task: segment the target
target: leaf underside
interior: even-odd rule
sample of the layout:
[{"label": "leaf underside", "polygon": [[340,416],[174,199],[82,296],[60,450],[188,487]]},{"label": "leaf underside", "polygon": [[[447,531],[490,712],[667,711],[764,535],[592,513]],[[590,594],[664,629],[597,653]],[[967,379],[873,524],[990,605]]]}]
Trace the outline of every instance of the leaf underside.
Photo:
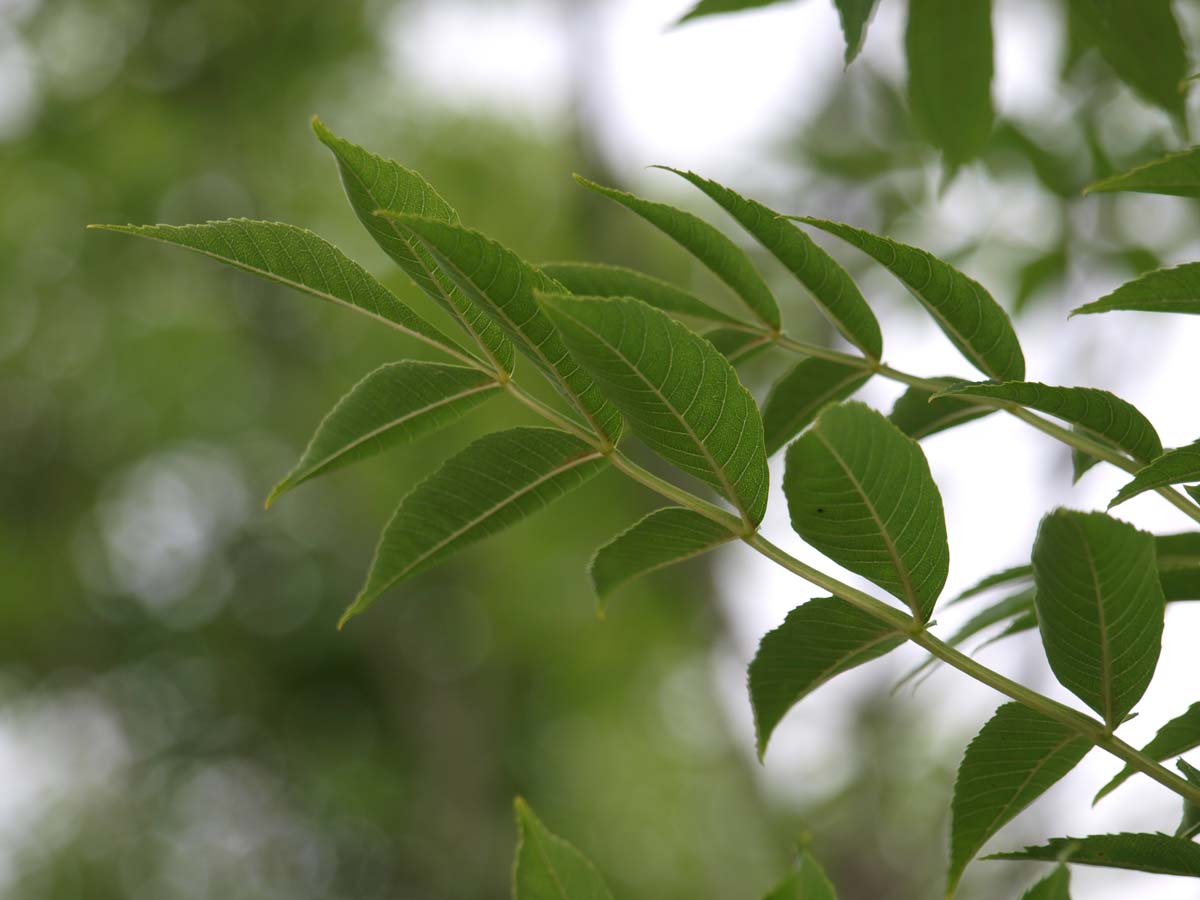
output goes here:
[{"label": "leaf underside", "polygon": [[1186,446],[1166,451],[1136,473],[1131,481],[1122,486],[1109,505],[1109,509],[1145,492],[1171,486],[1176,484],[1200,482],[1200,441]]},{"label": "leaf underside", "polygon": [[1028,890],[1023,896],[1022,900],[1070,900],[1070,871],[1065,865],[1060,864],[1051,873]]},{"label": "leaf underside", "polygon": [[[1143,755],[1160,762],[1171,757],[1181,754],[1200,746],[1200,701],[1190,705],[1186,711],[1168,722],[1159,729],[1154,738],[1140,750]],[[1136,772],[1132,767],[1126,766],[1096,794],[1093,803],[1097,802],[1122,784]]]},{"label": "leaf underside", "polygon": [[1200,315],[1200,263],[1191,262],[1168,269],[1159,269],[1148,272],[1129,282],[1097,300],[1073,309],[1070,315],[1100,313],[1112,311],[1138,311]]},{"label": "leaf underside", "polygon": [[667,282],[628,268],[610,265],[579,262],[549,263],[540,266],[541,270],[573,294],[604,297],[632,297],[670,314],[680,315],[727,325],[739,325],[740,321],[700,300],[692,294]]},{"label": "leaf underside", "polygon": [[1200,875],[1200,843],[1157,833],[1121,833],[1097,835],[1078,838],[1069,837],[1055,838],[1040,846],[1031,846],[1021,850],[990,855],[985,859],[1057,861],[1068,852],[1070,864],[1086,865],[1136,870],[1151,873],[1196,877]]},{"label": "leaf underside", "polygon": [[822,408],[830,404],[846,400],[870,379],[871,373],[856,367],[817,358],[807,358],[800,361],[773,386],[764,405],[762,414],[767,455],[772,455],[808,426]]},{"label": "leaf underside", "polygon": [[1162,194],[1186,197],[1200,197],[1200,148],[1192,148],[1174,153],[1105,179],[1088,186],[1085,193],[1100,192],[1136,192]]},{"label": "leaf underside", "polygon": [[[913,439],[918,440],[993,413],[998,410],[950,397],[934,396],[931,392],[910,386],[897,400],[889,416],[890,420],[904,433]],[[942,379],[949,386],[954,380]]]}]

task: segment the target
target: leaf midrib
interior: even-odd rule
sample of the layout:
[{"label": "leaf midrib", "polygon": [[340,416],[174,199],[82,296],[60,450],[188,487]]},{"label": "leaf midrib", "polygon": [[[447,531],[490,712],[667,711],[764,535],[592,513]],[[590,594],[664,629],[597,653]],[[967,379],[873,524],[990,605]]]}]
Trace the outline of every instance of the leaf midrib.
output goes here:
[{"label": "leaf midrib", "polygon": [[1112,693],[1111,650],[1107,630],[1107,621],[1099,577],[1089,543],[1081,525],[1072,518],[1071,523],[1077,534],[1083,549],[1083,553],[1091,578],[1096,602],[1099,632],[1101,663],[1101,697],[1104,721],[1110,727],[1114,725],[1112,712],[1114,700]]}]

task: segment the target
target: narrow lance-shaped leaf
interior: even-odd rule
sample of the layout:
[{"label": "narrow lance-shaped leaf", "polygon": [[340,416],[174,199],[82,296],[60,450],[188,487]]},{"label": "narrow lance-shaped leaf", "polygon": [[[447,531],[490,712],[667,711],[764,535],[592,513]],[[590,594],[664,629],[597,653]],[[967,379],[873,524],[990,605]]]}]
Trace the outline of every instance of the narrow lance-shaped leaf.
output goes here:
[{"label": "narrow lance-shaped leaf", "polygon": [[1147,491],[1168,487],[1176,484],[1200,482],[1200,440],[1187,446],[1166,451],[1136,473],[1132,480],[1122,487],[1109,504],[1109,509]]},{"label": "narrow lance-shaped leaf", "polygon": [[834,887],[820,866],[810,853],[804,850],[801,854],[798,868],[772,889],[762,900],[838,900]]},{"label": "narrow lance-shaped leaf", "polygon": [[614,442],[618,439],[622,426],[620,414],[605,399],[589,376],[570,355],[561,338],[534,298],[536,291],[561,292],[563,287],[507,248],[479,233],[454,224],[382,212],[381,216],[392,220],[419,237],[442,268],[475,304],[486,311],[516,345],[578,409],[597,431]]},{"label": "narrow lance-shaped leaf", "polygon": [[1154,537],[1108,515],[1059,509],[1042,518],[1032,555],[1036,586],[1036,611],[1046,656],[1057,679],[1114,727],[1121,723],[1148,687],[1158,660],[1163,628],[1165,600],[1157,575]]},{"label": "narrow lance-shaped leaf", "polygon": [[1170,154],[1121,173],[1109,177],[1088,186],[1084,193],[1101,192],[1133,192],[1162,194],[1186,197],[1200,197],[1200,147],[1193,147],[1186,150]]},{"label": "narrow lance-shaped leaf", "polygon": [[[993,413],[998,410],[950,397],[935,396],[931,392],[915,387],[909,387],[897,400],[889,416],[890,420],[904,433],[914,439],[918,440]],[[955,379],[943,379],[948,387]]]},{"label": "narrow lance-shaped leaf", "polygon": [[573,846],[547,829],[522,798],[515,800],[515,810],[518,838],[513,873],[513,900],[614,900],[603,878],[591,863]]},{"label": "narrow lance-shaped leaf", "polygon": [[1094,746],[1077,732],[1019,703],[1009,703],[1001,707],[968,746],[958,772],[952,805],[951,848],[947,896],[952,896],[966,867],[992,835],[1074,768]]},{"label": "narrow lance-shaped leaf", "polygon": [[498,391],[501,387],[490,374],[474,369],[426,362],[405,361],[384,365],[367,376],[346,394],[321,423],[298,463],[273,489],[267,501],[268,506],[281,494],[314,477],[379,453],[392,446],[410,442],[456,421],[467,411]]},{"label": "narrow lance-shaped leaf", "polygon": [[660,167],[679,175],[697,187],[731,215],[790,271],[807,289],[822,312],[844,337],[873,359],[879,359],[882,353],[882,337],[878,321],[853,280],[838,263],[789,220],[760,203],[743,197],[731,190],[689,171]]},{"label": "narrow lance-shaped leaf", "polygon": [[868,24],[874,12],[878,0],[834,0],[834,4],[838,11],[846,46],[844,61],[847,66],[857,57],[865,41]]},{"label": "narrow lance-shaped leaf", "polygon": [[[1186,797],[1183,801],[1183,812],[1181,820],[1174,836],[1185,839],[1192,839],[1200,835],[1200,805]],[[1200,789],[1200,770],[1190,765],[1186,760],[1179,759],[1176,766],[1192,785]]]},{"label": "narrow lance-shaped leaf", "polygon": [[[1141,749],[1141,754],[1159,762],[1186,752],[1200,746],[1200,702],[1195,702],[1185,712],[1168,722],[1158,730],[1154,738]],[[1126,766],[1096,794],[1093,803],[1095,803],[1116,789],[1136,772],[1132,767]]]},{"label": "narrow lance-shaped leaf", "polygon": [[834,676],[885,654],[905,641],[905,634],[836,597],[814,599],[792,610],[782,625],[765,635],[749,668],[749,689],[755,720],[759,757],[764,754],[772,733],[785,714],[798,702]]},{"label": "narrow lance-shaped leaf", "polygon": [[920,447],[877,412],[856,402],[826,408],[787,452],[784,485],[793,528],[808,543],[831,559],[901,599],[921,622],[928,620],[946,579],[949,557],[942,500]]},{"label": "narrow lance-shaped leaf", "polygon": [[665,204],[645,200],[632,194],[598,184],[577,175],[576,182],[625,206],[658,228],[686,249],[734,291],[756,317],[772,330],[779,330],[780,317],[775,298],[744,252],[716,228],[694,215]]},{"label": "narrow lance-shaped leaf", "polygon": [[1129,282],[1097,300],[1073,309],[1070,315],[1099,313],[1122,310],[1200,315],[1200,263],[1193,262],[1167,269],[1159,269],[1148,272]]},{"label": "narrow lance-shaped leaf", "polygon": [[495,323],[467,298],[439,268],[429,253],[413,235],[396,222],[377,216],[376,211],[385,210],[399,214],[412,214],[453,224],[459,221],[458,214],[422,176],[392,160],[374,154],[334,134],[314,116],[313,128],[318,138],[334,155],[348,199],[357,217],[378,244],[421,289],[451,315],[477,342],[498,368],[512,373],[514,361],[513,348]]},{"label": "narrow lance-shaped leaf", "polygon": [[542,264],[541,270],[567,289],[571,294],[606,297],[632,297],[670,314],[689,317],[729,325],[740,325],[740,321],[700,300],[692,294],[665,281],[628,268],[610,265],[579,262]]},{"label": "narrow lance-shaped leaf", "polygon": [[807,358],[800,361],[772,387],[763,409],[763,421],[767,454],[774,454],[807,426],[821,409],[831,403],[846,400],[869,380],[872,373],[861,368],[815,358]]},{"label": "narrow lance-shaped leaf", "polygon": [[676,24],[680,25],[699,18],[715,15],[740,12],[784,2],[784,0],[701,0],[680,18]]},{"label": "narrow lance-shaped leaf", "polygon": [[1004,586],[1033,579],[1032,565],[1025,564],[1008,568],[984,577],[954,598],[947,606],[952,605],[970,599],[998,586]]},{"label": "narrow lance-shaped leaf", "polygon": [[591,478],[607,464],[600,452],[572,435],[550,428],[520,427],[482,437],[445,462],[434,474],[414,488],[402,501],[383,532],[365,585],[338,625],[366,609],[386,590],[438,563],[464,547],[511,526]]},{"label": "narrow lance-shaped leaf", "polygon": [[633,299],[543,295],[543,302],[575,358],[589,371],[609,399],[623,413],[639,438],[664,458],[715,488],[738,508],[748,523],[756,527],[765,512],[769,478],[760,416],[751,394],[741,385],[730,363],[709,343],[663,313]]},{"label": "narrow lance-shaped leaf", "polygon": [[[1020,345],[1008,315],[982,285],[926,251],[843,224],[806,217],[794,218],[841,238],[874,258],[900,280],[933,316],[938,325],[969,362],[987,376],[998,381],[1020,381],[1024,378],[1025,364]],[[969,6],[979,0],[969,0]]]},{"label": "narrow lance-shaped leaf", "polygon": [[1018,382],[996,383],[983,382],[972,384],[960,384],[948,389],[941,395],[1010,402],[1060,418],[1106,440],[1138,461],[1149,461],[1162,453],[1161,441],[1154,427],[1138,409],[1107,391],[1082,387],[1056,387],[1034,382]]},{"label": "narrow lance-shaped leaf", "polygon": [[148,238],[185,248],[336,304],[347,307],[398,329],[466,362],[472,361],[453,341],[419,316],[363,268],[321,237],[308,230],[288,224],[241,219],[231,219],[200,224],[180,226],[162,225],[134,226],[96,225],[90,227]]},{"label": "narrow lance-shaped leaf", "polygon": [[1059,864],[1050,875],[1041,880],[1024,894],[1022,900],[1070,900],[1070,875],[1069,870],[1065,865]]},{"label": "narrow lance-shaped leaf", "polygon": [[601,609],[607,597],[619,587],[633,579],[665,567],[703,554],[737,538],[728,529],[691,510],[678,507],[668,507],[652,512],[598,550],[588,568]]},{"label": "narrow lance-shaped leaf", "polygon": [[975,157],[988,142],[993,123],[991,84],[993,73],[993,55],[990,0],[910,0],[905,40],[909,79],[908,92],[913,118],[917,126],[930,142],[943,151],[947,165],[952,170]]},{"label": "narrow lance-shaped leaf", "polygon": [[993,854],[984,858],[995,860],[1035,860],[1055,862],[1068,853],[1071,864],[1127,869],[1159,874],[1200,877],[1200,843],[1159,833],[1121,833],[1073,837],[1055,838],[1040,846],[1030,846],[1023,850]]}]

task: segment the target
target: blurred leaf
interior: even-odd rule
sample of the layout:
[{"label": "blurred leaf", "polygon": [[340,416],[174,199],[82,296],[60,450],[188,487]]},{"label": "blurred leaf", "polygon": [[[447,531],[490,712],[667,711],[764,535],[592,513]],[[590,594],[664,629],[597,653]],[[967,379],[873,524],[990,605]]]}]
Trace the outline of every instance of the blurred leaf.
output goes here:
[{"label": "blurred leaf", "polygon": [[632,297],[670,314],[686,316],[724,324],[739,325],[739,320],[705,303],[689,293],[667,282],[628,268],[609,265],[578,262],[543,264],[541,270],[568,290],[572,294],[603,297]]},{"label": "blurred leaf", "polygon": [[1165,600],[1156,572],[1154,536],[1101,513],[1082,513],[1060,508],[1042,518],[1033,549],[1037,616],[1047,659],[1058,681],[1103,717],[1109,728],[1118,726],[1144,693],[1154,673],[1160,650]]},{"label": "blurred leaf", "polygon": [[766,895],[763,900],[838,900],[834,887],[820,866],[809,852],[802,852],[799,867]]},{"label": "blurred leaf", "polygon": [[992,574],[984,577],[955,597],[947,606],[953,605],[979,595],[995,587],[1032,579],[1033,575],[1032,565],[1019,565]]},{"label": "blurred leaf", "polygon": [[367,376],[346,394],[320,424],[297,465],[275,486],[267,500],[268,506],[283,493],[314,477],[382,452],[390,447],[412,441],[455,422],[467,411],[500,389],[500,385],[489,373],[467,368],[418,361],[404,361],[384,365]]},{"label": "blurred leaf", "polygon": [[[1175,837],[1190,839],[1200,836],[1200,805],[1186,798],[1183,801],[1183,812],[1180,824],[1176,830]],[[1177,766],[1191,784],[1200,787],[1200,771],[1182,759],[1177,761]]]},{"label": "blurred leaf", "polygon": [[738,365],[758,356],[772,347],[774,343],[768,336],[733,328],[718,328],[704,332],[703,337],[719,351],[731,364]]},{"label": "blurred leaf", "polygon": [[[1154,738],[1140,750],[1141,754],[1159,762],[1186,752],[1200,746],[1200,702],[1195,702],[1186,711],[1168,722],[1159,729]],[[1103,786],[1093,799],[1094,804],[1121,785],[1136,772],[1132,767],[1126,766],[1113,779]]]},{"label": "blurred leaf", "polygon": [[698,18],[715,15],[740,12],[776,4],[784,0],[701,0],[676,22],[677,26]]},{"label": "blurred leaf", "polygon": [[847,399],[869,380],[872,373],[861,368],[816,358],[807,358],[800,361],[773,386],[763,408],[763,421],[767,455],[772,455],[805,428],[822,408],[829,404]]},{"label": "blurred leaf", "polygon": [[[934,396],[931,392],[915,387],[908,387],[897,400],[889,416],[889,420],[908,436],[917,440],[996,412],[995,408],[984,407],[949,397]],[[944,378],[946,385],[957,383],[957,379]]]},{"label": "blurred leaf", "polygon": [[996,146],[1013,150],[1028,162],[1039,182],[1052,193],[1063,198],[1076,198],[1082,186],[1080,178],[1078,161],[1049,151],[1012,120],[1005,120],[998,125],[993,140]]},{"label": "blurred leaf", "polygon": [[1200,197],[1200,148],[1195,147],[1174,153],[1096,182],[1086,187],[1084,193],[1126,191],[1190,197]]},{"label": "blurred leaf", "polygon": [[1028,890],[1023,896],[1022,900],[1070,900],[1070,871],[1065,865],[1059,864],[1050,875],[1044,878]]},{"label": "blurred leaf", "polygon": [[781,215],[756,201],[744,198],[731,190],[696,174],[666,167],[660,167],[679,175],[693,184],[729,213],[791,272],[807,289],[820,310],[842,335],[869,357],[878,360],[882,352],[882,337],[877,319],[849,274],[806,234]]},{"label": "blurred leaf", "polygon": [[1018,703],[1008,703],[1000,708],[968,746],[958,772],[952,805],[951,848],[947,896],[952,896],[966,867],[990,837],[1074,768],[1094,746],[1076,731]]},{"label": "blurred leaf", "polygon": [[1058,861],[1065,854],[1069,854],[1070,863],[1074,864],[1126,869],[1169,875],[1200,876],[1200,844],[1191,841],[1156,833],[1122,833],[1086,836],[1079,838],[1067,837],[1051,839],[1046,845],[1027,847],[1023,850],[989,855],[986,859]]},{"label": "blurred leaf", "polygon": [[571,357],[558,334],[534,298],[536,291],[558,292],[562,287],[509,249],[479,233],[460,226],[412,216],[380,213],[419,238],[462,291],[491,317],[517,346],[577,408],[598,432],[615,442],[621,433],[621,415],[607,401],[589,376]]},{"label": "blurred leaf", "polygon": [[600,609],[611,593],[632,579],[703,554],[737,537],[728,529],[691,510],[678,507],[668,507],[652,512],[599,548],[591,562],[589,571]]},{"label": "blurred leaf", "polygon": [[771,330],[779,330],[780,316],[775,299],[767,286],[744,252],[722,233],[699,217],[665,204],[649,201],[628,193],[597,184],[577,175],[578,183],[625,206],[665,233],[686,249],[735,292],[751,312]]},{"label": "blurred leaf", "polygon": [[788,448],[784,483],[793,529],[815,549],[902,600],[920,621],[928,620],[947,576],[949,553],[941,498],[920,447],[874,410],[857,402],[824,408],[810,429]]},{"label": "blurred leaf", "polygon": [[339,621],[339,627],[371,605],[384,591],[440,562],[466,546],[509,527],[591,478],[608,464],[600,452],[574,436],[551,428],[520,427],[484,436],[457,453],[405,497],[382,533],[365,586]]},{"label": "blurred leaf", "polygon": [[785,714],[802,699],[834,676],[885,654],[905,641],[904,633],[836,597],[813,599],[792,610],[782,624],[764,637],[749,668],[749,689],[755,720],[759,757],[763,756],[772,733]]},{"label": "blurred leaf", "polygon": [[1046,253],[1039,255],[1022,265],[1018,271],[1018,285],[1014,301],[1014,312],[1018,314],[1027,308],[1032,298],[1053,286],[1062,282],[1066,277],[1068,259],[1065,247],[1058,247]]},{"label": "blurred leaf", "polygon": [[656,309],[633,299],[543,295],[542,301],[576,359],[594,376],[604,393],[626,416],[632,429],[654,452],[710,485],[736,506],[748,523],[756,526],[762,519],[768,496],[768,475],[761,420],[752,396],[739,382],[731,364],[706,340]]},{"label": "blurred leaf", "polygon": [[[929,312],[950,340],[970,362],[986,375],[998,381],[1019,381],[1024,377],[1025,365],[1020,345],[1008,315],[981,285],[953,267],[925,251],[843,224],[799,216],[798,220],[835,235],[870,255],[902,281]],[[972,5],[979,0],[967,0]]]},{"label": "blurred leaf", "polygon": [[1132,480],[1122,487],[1109,504],[1109,509],[1145,492],[1177,484],[1200,482],[1200,440],[1184,447],[1168,450],[1137,472]]},{"label": "blurred leaf", "polygon": [[857,57],[865,41],[868,24],[879,0],[834,0],[834,4],[837,8],[846,44],[844,60],[847,66]]},{"label": "blurred leaf", "polygon": [[613,900],[605,881],[592,864],[572,845],[550,832],[520,797],[514,803],[518,833],[518,839],[513,875],[513,900]]},{"label": "blurred leaf", "polygon": [[1200,263],[1186,263],[1177,267],[1151,271],[1125,284],[1101,298],[1072,310],[1071,315],[1097,313],[1120,310],[1194,314],[1200,314]]},{"label": "blurred leaf", "polygon": [[993,122],[991,87],[993,72],[993,55],[990,0],[910,0],[905,40],[908,69],[910,106],[915,123],[929,141],[943,151],[948,170],[952,171],[975,157],[988,142]]},{"label": "blurred leaf", "polygon": [[375,215],[380,209],[400,214],[410,213],[453,224],[459,221],[458,214],[423,177],[396,162],[376,155],[334,134],[315,116],[312,125],[317,137],[334,154],[346,194],[357,217],[378,244],[420,288],[437,303],[474,338],[499,368],[511,373],[514,365],[513,348],[495,323],[470,301],[438,267],[426,248],[398,223]]}]

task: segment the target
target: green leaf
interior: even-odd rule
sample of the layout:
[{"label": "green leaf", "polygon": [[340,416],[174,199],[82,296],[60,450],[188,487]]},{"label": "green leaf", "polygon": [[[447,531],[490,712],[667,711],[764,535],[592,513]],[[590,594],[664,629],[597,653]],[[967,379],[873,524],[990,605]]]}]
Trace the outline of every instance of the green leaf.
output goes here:
[{"label": "green leaf", "polygon": [[970,599],[998,586],[1007,585],[1033,579],[1032,565],[1019,565],[1002,570],[984,577],[954,598],[947,606],[952,605]]},{"label": "green leaf", "polygon": [[520,427],[484,436],[463,449],[406,496],[383,531],[365,586],[339,622],[339,627],[371,605],[386,590],[440,562],[465,547],[513,525],[594,476],[608,464],[600,452],[574,436],[551,428]]},{"label": "green leaf", "polygon": [[867,27],[876,7],[878,0],[834,0],[834,4],[837,8],[846,45],[844,61],[847,66],[857,57],[865,41]]},{"label": "green leaf", "polygon": [[392,446],[410,442],[455,422],[467,411],[499,390],[500,386],[490,374],[473,369],[427,362],[404,361],[385,365],[369,374],[345,395],[321,423],[297,465],[275,486],[267,500],[267,507],[283,493],[314,477],[382,452]]},{"label": "green leaf", "polygon": [[707,321],[733,325],[741,324],[739,320],[703,302],[690,293],[667,282],[628,268],[610,265],[579,262],[543,264],[541,270],[567,289],[571,294],[606,297],[631,297],[670,314],[686,316]]},{"label": "green leaf", "polygon": [[[1175,836],[1179,838],[1190,839],[1200,836],[1200,805],[1186,798],[1183,801],[1183,812],[1180,824],[1176,831]],[[1191,784],[1200,787],[1200,771],[1182,759],[1177,761],[1178,768]]]},{"label": "green leaf", "polygon": [[458,214],[423,177],[396,162],[376,155],[335,135],[315,116],[312,125],[317,137],[334,155],[348,199],[357,217],[377,243],[422,290],[444,309],[474,338],[498,369],[511,373],[514,365],[514,349],[495,323],[468,299],[439,268],[429,253],[414,236],[397,223],[377,216],[376,211],[385,210],[399,214],[414,214],[453,224],[459,223]]},{"label": "green leaf", "polygon": [[820,866],[809,852],[802,852],[798,869],[783,880],[765,896],[763,900],[838,900],[834,887]]},{"label": "green leaf", "polygon": [[701,0],[676,22],[677,26],[698,18],[722,14],[741,12],[775,4],[783,0]]},{"label": "green leaf", "polygon": [[1070,900],[1070,875],[1069,870],[1065,865],[1059,864],[1050,875],[1038,882],[1023,895],[1023,900]]},{"label": "green leaf", "polygon": [[755,358],[775,345],[769,336],[732,328],[718,328],[707,331],[702,335],[732,364],[738,365]]},{"label": "green leaf", "polygon": [[1157,575],[1154,536],[1101,513],[1082,513],[1060,508],[1042,518],[1032,555],[1036,586],[1037,617],[1048,661],[1057,679],[1103,718],[1111,728],[1120,724],[1142,695],[1152,678],[1160,650],[1165,601]]},{"label": "green leaf", "polygon": [[[1101,461],[1100,459],[1082,451],[1075,447],[1071,447],[1072,479],[1073,484],[1077,483],[1084,475]],[[1078,431],[1080,430],[1072,427],[1071,431]]]},{"label": "green leaf", "polygon": [[806,427],[823,407],[829,404],[846,400],[869,380],[872,373],[861,368],[815,358],[807,358],[800,361],[775,384],[768,395],[763,411],[763,421],[767,454],[772,455]]},{"label": "green leaf", "polygon": [[543,302],[575,358],[590,372],[606,395],[627,418],[634,433],[656,453],[713,487],[738,508],[747,522],[755,527],[761,520],[767,504],[768,474],[761,421],[753,398],[740,383],[731,365],[709,342],[656,309],[633,299],[542,295]]},{"label": "green leaf", "polygon": [[764,754],[771,735],[782,718],[795,704],[834,676],[885,654],[905,641],[901,631],[836,598],[829,597],[812,600],[792,610],[782,624],[764,637],[749,668],[749,690],[755,720],[759,757]]},{"label": "green leaf", "polygon": [[877,412],[856,402],[826,408],[807,431],[787,449],[784,483],[793,529],[810,545],[849,570],[864,577],[905,602],[919,620],[927,621],[946,580],[949,557],[942,501],[920,447]]},{"label": "green leaf", "polygon": [[696,174],[667,167],[659,167],[678,174],[701,190],[734,218],[787,268],[807,289],[820,310],[842,335],[869,357],[878,360],[882,353],[882,336],[877,319],[849,274],[805,233],[780,214],[757,202],[743,197],[729,189]]},{"label": "green leaf", "polygon": [[1104,192],[1135,192],[1161,194],[1186,197],[1200,197],[1200,147],[1194,147],[1170,154],[1121,173],[1106,178],[1088,186],[1083,193]]},{"label": "green leaf", "polygon": [[417,217],[380,213],[420,239],[443,269],[466,295],[498,324],[511,341],[527,356],[576,407],[597,431],[614,442],[618,439],[622,426],[620,414],[607,401],[588,375],[569,354],[561,339],[535,299],[535,292],[561,292],[563,287],[507,248],[479,233],[456,225]]},{"label": "green leaf", "polygon": [[[1159,729],[1154,738],[1141,749],[1141,754],[1159,762],[1186,752],[1200,746],[1200,702],[1195,702],[1186,711],[1168,722]],[[1132,767],[1126,766],[1094,796],[1093,804],[1112,792],[1136,772]]]},{"label": "green leaf", "polygon": [[239,218],[184,226],[158,225],[136,226],[95,225],[89,227],[143,237],[185,248],[336,304],[355,310],[398,329],[466,362],[472,361],[458,345],[420,317],[364,269],[331,244],[311,231],[288,224]]},{"label": "green leaf", "polygon": [[1129,403],[1104,390],[1081,387],[1056,387],[1034,382],[1018,382],[996,383],[982,382],[971,384],[960,384],[943,392],[943,396],[954,396],[996,400],[1018,404],[1064,420],[1108,441],[1137,460],[1149,461],[1162,453],[1161,441],[1154,427],[1142,413]]},{"label": "green leaf", "polygon": [[780,315],[775,299],[767,286],[744,252],[722,233],[699,217],[665,204],[649,201],[616,189],[603,186],[576,175],[578,183],[625,206],[665,233],[686,249],[734,291],[757,318],[772,330],[780,329]]},{"label": "green leaf", "polygon": [[1200,533],[1189,532],[1179,534],[1155,536],[1156,553],[1160,581],[1167,601],[1200,600]]},{"label": "green leaf", "polygon": [[968,746],[958,772],[952,805],[951,848],[947,896],[952,896],[966,867],[990,837],[1074,768],[1094,746],[1076,731],[1018,703],[1009,703],[1001,707]]},{"label": "green leaf", "polygon": [[1119,310],[1193,314],[1200,314],[1200,263],[1192,262],[1168,269],[1158,269],[1146,273],[1097,300],[1073,309],[1070,315],[1100,313]]},{"label": "green leaf", "polygon": [[618,535],[596,552],[589,569],[594,589],[602,610],[606,598],[619,587],[633,579],[665,567],[703,554],[737,537],[728,529],[693,511],[678,507],[668,507],[652,512]]},{"label": "green leaf", "polygon": [[1086,38],[1096,44],[1104,58],[1123,81],[1145,100],[1159,106],[1182,122],[1184,114],[1184,89],[1189,72],[1186,48],[1169,0],[1071,0],[1072,8]]},{"label": "green leaf", "polygon": [[1044,845],[1027,847],[1023,850],[994,854],[985,859],[1058,861],[1064,853],[1070,853],[1070,863],[1075,864],[1136,870],[1151,873],[1186,876],[1200,876],[1200,844],[1159,833],[1122,833],[1097,835],[1078,838],[1070,837],[1054,838]]},{"label": "green leaf", "polygon": [[993,72],[993,55],[990,0],[910,0],[905,41],[909,78],[909,99],[913,118],[918,128],[931,143],[943,151],[948,168],[953,170],[978,155],[989,139],[993,123],[991,84]]},{"label": "green leaf", "polygon": [[1200,482],[1200,440],[1186,446],[1168,450],[1141,469],[1134,475],[1133,479],[1121,488],[1109,504],[1110,509],[1144,492],[1170,486],[1175,484]]},{"label": "green leaf", "polygon": [[[896,401],[889,418],[907,436],[917,440],[996,412],[995,408],[982,407],[962,400],[934,395],[930,392],[916,387],[909,387]],[[943,379],[948,386],[958,380]]]},{"label": "green leaf", "polygon": [[[1009,317],[982,285],[928,252],[844,224],[804,217],[799,220],[839,237],[873,257],[903,282],[930,313],[949,339],[972,364],[986,375],[997,381],[1020,381],[1024,378],[1025,364],[1020,345]],[[980,0],[966,0],[965,6],[976,6]]]},{"label": "green leaf", "polygon": [[518,836],[513,875],[513,900],[613,900],[605,881],[592,864],[572,845],[550,832],[520,797],[514,803]]}]

